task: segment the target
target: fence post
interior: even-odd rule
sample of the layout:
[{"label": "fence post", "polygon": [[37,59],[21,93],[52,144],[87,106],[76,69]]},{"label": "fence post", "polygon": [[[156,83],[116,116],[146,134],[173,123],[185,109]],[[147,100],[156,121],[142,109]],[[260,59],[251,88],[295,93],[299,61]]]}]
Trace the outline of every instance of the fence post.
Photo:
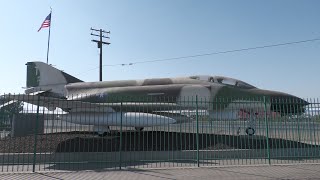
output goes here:
[{"label": "fence post", "polygon": [[34,137],[34,146],[33,161],[33,170],[31,171],[35,172],[36,157],[37,147],[37,136],[38,132],[39,118],[39,108],[40,96],[37,96],[37,110],[36,119],[36,123]]},{"label": "fence post", "polygon": [[263,96],[264,106],[264,113],[265,111],[264,117],[266,129],[266,138],[267,152],[268,164],[271,165],[270,154],[269,139],[269,129],[268,125],[267,112],[267,105],[266,98],[267,97]]},{"label": "fence post", "polygon": [[[301,137],[300,124],[299,117],[298,115],[296,120],[297,124],[298,136],[298,142],[301,143]],[[301,112],[298,112],[299,110],[297,106],[295,105],[293,106],[294,112],[294,114],[298,114]],[[302,102],[298,101],[300,102],[296,102],[299,100],[296,100],[292,99],[292,104],[299,104]]]},{"label": "fence post", "polygon": [[120,109],[120,116],[121,114],[120,119],[120,137],[119,152],[119,168],[121,171],[122,167],[122,123],[123,119],[122,110],[122,102],[121,100]]},{"label": "fence post", "polygon": [[197,167],[200,167],[199,162],[199,124],[198,109],[198,96],[196,96],[196,137],[197,153]]}]

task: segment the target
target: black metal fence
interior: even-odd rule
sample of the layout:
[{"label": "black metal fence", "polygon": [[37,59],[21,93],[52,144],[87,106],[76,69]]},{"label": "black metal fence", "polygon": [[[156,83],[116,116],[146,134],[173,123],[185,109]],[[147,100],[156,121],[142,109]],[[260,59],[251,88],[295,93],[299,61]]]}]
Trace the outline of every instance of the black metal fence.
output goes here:
[{"label": "black metal fence", "polygon": [[45,171],[58,170],[63,171],[111,169],[172,167],[203,166],[220,166],[260,164],[318,163],[320,158],[319,139],[320,118],[319,113],[320,109],[318,99],[307,99],[308,105],[303,101],[284,99],[270,99],[266,97],[246,99],[218,98],[209,100],[196,97],[184,97],[179,99],[167,97],[145,98],[116,97],[103,103],[84,102],[79,100],[78,96],[68,99],[62,99],[47,97],[20,95],[4,95],[1,101],[0,110],[0,171],[4,172],[27,171]]}]

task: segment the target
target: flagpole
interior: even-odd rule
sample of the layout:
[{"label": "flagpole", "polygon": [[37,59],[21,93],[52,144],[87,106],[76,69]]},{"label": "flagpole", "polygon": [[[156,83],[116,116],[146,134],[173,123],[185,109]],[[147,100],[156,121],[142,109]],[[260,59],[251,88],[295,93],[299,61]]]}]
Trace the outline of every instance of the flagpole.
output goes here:
[{"label": "flagpole", "polygon": [[48,63],[49,52],[50,44],[50,34],[52,19],[52,9],[50,6],[51,11],[50,9],[50,15],[51,13],[50,17],[51,15],[49,28],[48,39],[47,54],[47,65]]}]

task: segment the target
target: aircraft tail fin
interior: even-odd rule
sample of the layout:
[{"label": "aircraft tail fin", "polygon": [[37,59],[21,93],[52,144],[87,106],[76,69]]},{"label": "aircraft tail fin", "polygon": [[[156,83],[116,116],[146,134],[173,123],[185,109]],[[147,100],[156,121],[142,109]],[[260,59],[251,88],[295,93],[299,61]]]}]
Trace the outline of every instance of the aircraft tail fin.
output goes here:
[{"label": "aircraft tail fin", "polygon": [[26,91],[27,94],[33,93],[37,91],[50,91],[54,93],[64,94],[64,87],[66,84],[79,82],[83,82],[83,81],[60,70],[53,67],[52,66],[42,62],[28,62],[27,64],[26,62],[27,68],[27,72],[26,87],[28,88]]}]

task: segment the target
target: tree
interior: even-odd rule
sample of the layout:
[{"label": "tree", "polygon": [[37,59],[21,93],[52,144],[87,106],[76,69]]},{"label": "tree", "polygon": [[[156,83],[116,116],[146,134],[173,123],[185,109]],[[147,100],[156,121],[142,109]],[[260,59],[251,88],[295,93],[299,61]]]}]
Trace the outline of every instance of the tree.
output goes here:
[{"label": "tree", "polygon": [[[11,128],[13,117],[13,116],[17,114],[23,110],[23,102],[18,101],[13,103],[12,103],[1,108],[0,111],[0,128],[3,129]],[[2,104],[6,103],[4,102],[0,103]]]}]

